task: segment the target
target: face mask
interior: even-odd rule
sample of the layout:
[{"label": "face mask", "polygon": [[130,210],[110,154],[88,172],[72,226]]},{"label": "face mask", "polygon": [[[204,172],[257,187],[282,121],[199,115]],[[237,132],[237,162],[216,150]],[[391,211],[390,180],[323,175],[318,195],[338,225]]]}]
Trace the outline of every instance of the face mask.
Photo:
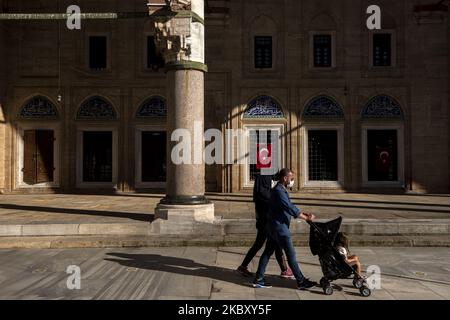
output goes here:
[{"label": "face mask", "polygon": [[292,188],[294,186],[295,180],[291,180],[288,185],[289,188]]}]

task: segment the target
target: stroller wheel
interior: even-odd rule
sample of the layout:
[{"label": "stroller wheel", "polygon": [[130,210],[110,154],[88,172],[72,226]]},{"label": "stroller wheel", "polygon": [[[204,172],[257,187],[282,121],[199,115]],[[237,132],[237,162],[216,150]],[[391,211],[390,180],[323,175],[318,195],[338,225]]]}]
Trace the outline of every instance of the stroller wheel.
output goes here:
[{"label": "stroller wheel", "polygon": [[325,288],[324,286],[324,290],[323,288],[325,294],[328,295],[332,295],[333,293],[333,288],[330,286],[326,286]]},{"label": "stroller wheel", "polygon": [[359,289],[361,294],[364,297],[369,297],[371,295],[371,291],[367,286],[363,286]]},{"label": "stroller wheel", "polygon": [[364,284],[364,279],[354,279],[353,282],[353,286],[358,289],[360,289]]}]

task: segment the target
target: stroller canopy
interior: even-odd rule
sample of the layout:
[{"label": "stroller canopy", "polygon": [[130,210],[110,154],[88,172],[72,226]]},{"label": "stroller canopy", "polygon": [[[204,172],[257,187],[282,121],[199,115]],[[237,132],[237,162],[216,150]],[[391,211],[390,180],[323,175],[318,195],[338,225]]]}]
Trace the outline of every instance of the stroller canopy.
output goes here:
[{"label": "stroller canopy", "polygon": [[324,223],[314,222],[310,222],[310,233],[309,244],[311,251],[312,255],[317,255],[324,250],[334,246],[335,240],[340,228],[342,220],[342,216],[335,219]]}]

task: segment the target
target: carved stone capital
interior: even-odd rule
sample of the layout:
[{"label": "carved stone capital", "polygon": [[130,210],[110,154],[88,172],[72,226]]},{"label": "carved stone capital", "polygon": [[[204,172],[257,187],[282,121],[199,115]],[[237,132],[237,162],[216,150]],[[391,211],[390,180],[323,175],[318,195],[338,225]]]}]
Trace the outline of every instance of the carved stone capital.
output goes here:
[{"label": "carved stone capital", "polygon": [[204,63],[204,36],[203,5],[203,0],[164,0],[166,5],[162,4],[162,0],[149,0],[149,7],[156,7],[156,2],[152,4],[152,1],[159,1],[161,8],[153,12],[150,9],[150,14],[154,19],[155,38],[156,44],[164,59],[166,64],[174,64],[186,62],[191,62]]},{"label": "carved stone capital", "polygon": [[156,39],[157,45],[164,58],[166,63],[177,61],[185,61],[189,60],[191,49],[190,36],[191,38],[191,18],[186,17],[184,18],[173,18],[164,22],[156,21],[154,25],[156,33]]},{"label": "carved stone capital", "polygon": [[166,6],[170,8],[173,11],[181,11],[185,10],[190,11],[191,9],[191,0],[165,0],[166,4]]}]

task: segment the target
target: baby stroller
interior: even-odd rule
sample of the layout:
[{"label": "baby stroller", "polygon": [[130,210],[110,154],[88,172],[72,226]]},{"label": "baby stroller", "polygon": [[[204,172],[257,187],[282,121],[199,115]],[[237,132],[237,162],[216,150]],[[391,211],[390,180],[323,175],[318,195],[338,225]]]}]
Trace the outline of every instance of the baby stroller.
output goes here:
[{"label": "baby stroller", "polygon": [[335,247],[335,240],[341,225],[342,217],[341,217],[325,223],[312,222],[308,222],[310,226],[310,233],[309,246],[313,255],[318,255],[321,267],[324,277],[320,280],[320,284],[325,294],[330,296],[333,292],[333,288],[330,282],[339,279],[347,279],[356,274],[358,278],[353,280],[353,286],[359,290],[362,296],[367,297],[371,295],[371,290],[368,288],[366,280],[356,273],[355,269],[346,263],[344,259]]}]

